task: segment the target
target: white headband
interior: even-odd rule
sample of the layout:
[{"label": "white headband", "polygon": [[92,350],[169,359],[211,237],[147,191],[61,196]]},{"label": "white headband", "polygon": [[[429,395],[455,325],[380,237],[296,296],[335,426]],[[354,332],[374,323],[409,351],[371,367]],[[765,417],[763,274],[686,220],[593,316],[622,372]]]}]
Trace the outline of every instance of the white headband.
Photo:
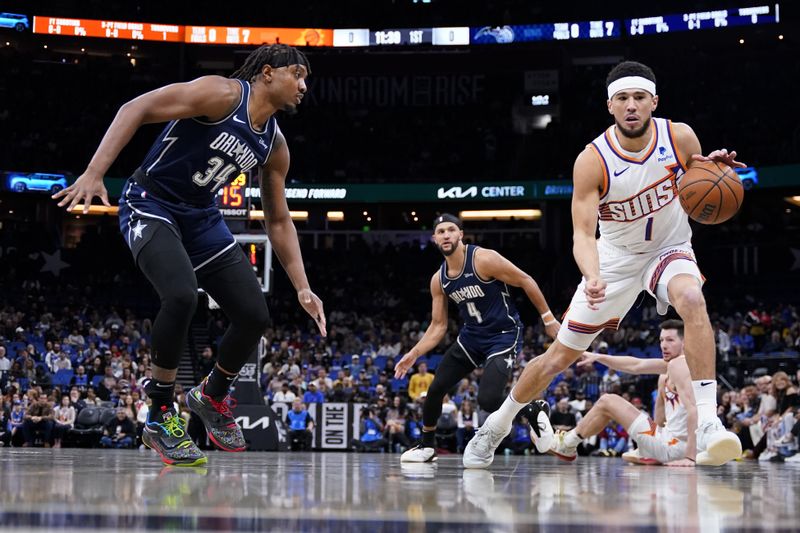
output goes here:
[{"label": "white headband", "polygon": [[627,76],[613,81],[608,87],[608,99],[610,100],[618,91],[629,89],[641,89],[646,91],[655,96],[656,94],[656,86],[654,82],[643,77],[639,76]]}]

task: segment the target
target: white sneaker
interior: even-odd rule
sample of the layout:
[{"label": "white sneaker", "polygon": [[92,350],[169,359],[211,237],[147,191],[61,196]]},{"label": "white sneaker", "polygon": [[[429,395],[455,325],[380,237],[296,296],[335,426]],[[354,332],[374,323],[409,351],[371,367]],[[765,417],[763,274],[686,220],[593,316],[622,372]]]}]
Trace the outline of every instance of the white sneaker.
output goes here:
[{"label": "white sneaker", "polygon": [[759,455],[758,460],[760,462],[769,462],[772,457],[777,456],[776,452],[766,451],[764,451]]},{"label": "white sneaker", "polygon": [[549,404],[543,400],[537,400],[531,404],[530,414],[531,418],[531,428],[530,435],[531,439],[539,453],[547,453],[552,446],[555,435],[551,424],[549,420],[550,408]]},{"label": "white sneaker", "polygon": [[696,431],[698,452],[696,456],[696,465],[718,466],[722,465],[741,456],[742,452],[741,443],[737,435],[725,429],[719,419],[715,417],[699,426]]},{"label": "white sneaker", "polygon": [[650,458],[642,456],[639,448],[632,450],[630,450],[622,454],[622,459],[626,462],[639,465],[661,465],[662,463],[655,459]]},{"label": "white sneaker", "polygon": [[565,437],[568,432],[559,431],[555,433],[553,441],[549,451],[549,453],[564,461],[571,462],[575,460],[577,456],[577,446],[568,446],[565,442]]},{"label": "white sneaker", "polygon": [[409,449],[402,454],[400,459],[402,463],[428,463],[436,461],[438,457],[434,448],[430,447],[424,447],[420,444]]},{"label": "white sneaker", "polygon": [[785,459],[784,463],[800,463],[800,452],[792,456]]},{"label": "white sneaker", "polygon": [[464,451],[462,461],[464,468],[487,468],[493,462],[494,456],[494,452],[506,435],[510,432],[511,428],[498,428],[494,427],[492,419],[494,415],[490,415],[469,442]]}]

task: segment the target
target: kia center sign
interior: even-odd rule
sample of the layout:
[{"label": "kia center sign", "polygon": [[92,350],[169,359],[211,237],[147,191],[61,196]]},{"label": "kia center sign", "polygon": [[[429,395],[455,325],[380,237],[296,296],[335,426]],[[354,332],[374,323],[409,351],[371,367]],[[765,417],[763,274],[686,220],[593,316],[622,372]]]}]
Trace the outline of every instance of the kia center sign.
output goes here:
[{"label": "kia center sign", "polygon": [[512,198],[522,199],[526,197],[526,188],[524,184],[518,185],[482,186],[474,185],[466,187],[464,186],[439,187],[437,191],[437,199],[441,200],[452,199],[489,199]]}]

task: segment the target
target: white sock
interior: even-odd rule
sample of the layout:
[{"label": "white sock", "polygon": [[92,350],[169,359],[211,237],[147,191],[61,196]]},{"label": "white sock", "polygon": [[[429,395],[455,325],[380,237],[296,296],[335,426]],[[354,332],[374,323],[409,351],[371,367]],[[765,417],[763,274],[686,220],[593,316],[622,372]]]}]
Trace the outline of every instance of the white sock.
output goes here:
[{"label": "white sock", "polygon": [[573,429],[566,433],[564,437],[564,442],[566,446],[573,448],[577,447],[582,441],[582,438],[578,436],[577,429],[573,427]]},{"label": "white sock", "polygon": [[519,412],[528,404],[524,403],[520,403],[515,400],[513,391],[513,389],[504,402],[498,410],[491,415],[492,421],[499,426],[506,428],[511,428],[513,421]]},{"label": "white sock", "polygon": [[692,383],[698,415],[698,426],[705,422],[712,420],[717,417],[717,381],[708,379],[710,380],[693,380]]}]

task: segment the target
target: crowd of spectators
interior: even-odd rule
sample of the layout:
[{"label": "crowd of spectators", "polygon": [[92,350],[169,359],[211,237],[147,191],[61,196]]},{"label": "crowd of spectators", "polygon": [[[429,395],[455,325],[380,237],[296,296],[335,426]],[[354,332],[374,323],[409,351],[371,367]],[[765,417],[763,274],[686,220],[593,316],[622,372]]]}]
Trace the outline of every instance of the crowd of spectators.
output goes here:
[{"label": "crowd of spectators", "polygon": [[[122,407],[139,432],[147,413],[142,387],[151,359],[149,338],[158,301],[132,267],[128,256],[109,252],[119,235],[108,233],[84,239],[69,260],[82,267],[63,270],[58,278],[42,273],[30,257],[37,238],[20,239],[17,252],[6,255],[0,267],[4,282],[0,296],[0,386],[3,392],[3,442],[62,444],[84,406]],[[312,323],[295,302],[290,283],[277,270],[269,303],[275,325],[264,333],[266,350],[259,365],[264,395],[268,402],[302,403],[301,408],[318,402],[356,402],[364,405],[376,425],[365,426],[355,445],[399,451],[418,437],[421,402],[445,347],[456,340],[458,317],[452,312],[444,343],[418,365],[407,379],[394,379],[394,365],[425,331],[430,311],[430,295],[422,282],[441,261],[436,249],[400,244],[353,241],[349,249],[308,249],[305,255],[310,278],[323,296],[328,312],[328,338],[319,338]],[[800,342],[800,323],[795,305],[763,302],[746,298],[735,301],[709,297],[709,306],[717,340],[719,373],[735,404],[756,377],[782,370],[794,377]],[[656,381],[608,372],[603,368],[575,368],[565,371],[545,394],[557,417],[584,412],[605,391],[617,392],[650,410]],[[620,330],[603,332],[594,345],[595,351],[659,357],[656,334],[660,318],[648,302],[632,309]],[[481,375],[480,369],[463,381],[447,400],[440,425],[443,444],[454,451],[461,449],[480,422],[476,401]],[[227,325],[223,312],[200,308],[198,315],[208,335],[194,338],[196,379],[206,375],[215,362],[217,341]],[[537,315],[520,291],[511,292],[527,326],[514,376],[549,344]],[[138,444],[119,424],[111,424],[105,444],[126,446]],[[509,248],[496,248],[517,263],[545,270],[550,264],[517,258],[522,248],[512,243]],[[571,292],[542,283],[554,309],[558,311]],[[602,449],[618,451],[620,434],[610,427]],[[347,258],[360,257],[360,275],[356,276]],[[186,418],[181,388],[177,388],[179,407]],[[34,440],[25,438],[26,423]],[[8,234],[0,230],[0,245]],[[46,400],[49,410],[36,406]],[[104,256],[102,264],[92,258]]]}]

